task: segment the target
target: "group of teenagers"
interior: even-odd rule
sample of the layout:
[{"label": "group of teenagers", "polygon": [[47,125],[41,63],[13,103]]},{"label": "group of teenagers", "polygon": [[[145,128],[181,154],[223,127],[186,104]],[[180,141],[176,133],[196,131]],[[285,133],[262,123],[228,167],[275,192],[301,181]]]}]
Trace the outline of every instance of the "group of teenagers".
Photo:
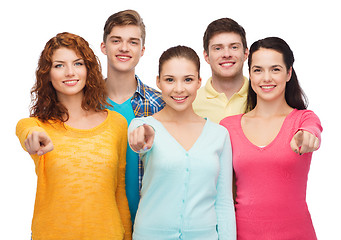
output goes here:
[{"label": "group of teenagers", "polygon": [[[35,83],[31,91],[32,100],[29,118],[20,119],[15,130],[22,146],[34,160],[37,177],[37,190],[31,231],[33,240],[119,240],[123,239],[150,240],[200,240],[229,239],[248,240],[310,240],[317,239],[306,202],[307,180],[312,154],[320,145],[322,128],[318,117],[307,108],[307,100],[300,86],[293,67],[294,59],[293,52],[285,41],[277,37],[269,37],[256,41],[248,49],[244,28],[230,18],[217,19],[209,24],[203,36],[204,58],[211,68],[213,74],[201,88],[200,59],[193,49],[181,45],[169,48],[160,56],[156,84],[160,92],[144,84],[135,73],[135,68],[145,51],[145,26],[139,14],[133,10],[124,10],[111,15],[105,23],[101,50],[107,57],[107,78],[103,78],[100,63],[86,40],[79,36],[66,32],[58,34],[47,42],[39,58]],[[249,78],[243,77],[243,65],[246,60],[249,68]]]}]

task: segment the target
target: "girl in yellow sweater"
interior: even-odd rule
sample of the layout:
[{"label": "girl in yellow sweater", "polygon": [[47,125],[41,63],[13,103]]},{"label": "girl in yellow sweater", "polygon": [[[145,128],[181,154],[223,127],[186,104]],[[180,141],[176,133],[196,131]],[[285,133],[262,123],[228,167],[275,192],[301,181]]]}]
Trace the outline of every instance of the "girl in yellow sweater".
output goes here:
[{"label": "girl in yellow sweater", "polygon": [[36,82],[31,92],[33,100],[31,110],[31,117],[20,120],[17,125],[16,132],[22,146],[31,156],[34,161],[37,177],[37,189],[32,228],[32,240],[38,240],[83,240],[102,240],[131,239],[131,220],[125,190],[125,159],[127,136],[127,123],[122,115],[102,108],[106,105],[106,93],[99,63],[88,43],[82,38],[76,35],[68,33],[60,33],[48,41],[40,57],[36,74]]}]

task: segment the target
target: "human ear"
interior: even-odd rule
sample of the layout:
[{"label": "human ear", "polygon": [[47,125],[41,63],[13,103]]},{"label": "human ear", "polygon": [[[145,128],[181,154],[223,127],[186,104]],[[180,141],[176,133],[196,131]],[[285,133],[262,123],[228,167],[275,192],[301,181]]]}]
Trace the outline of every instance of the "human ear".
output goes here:
[{"label": "human ear", "polygon": [[144,54],[145,50],[145,46],[142,46],[141,53],[141,58]]},{"label": "human ear", "polygon": [[287,72],[287,82],[289,82],[291,78],[292,74],[292,67],[290,67]]},{"label": "human ear", "polygon": [[102,42],[100,48],[101,48],[101,52],[105,55],[107,55],[106,48],[106,46],[104,42]]},{"label": "human ear", "polygon": [[202,78],[199,78],[198,81],[198,86],[197,88],[198,90],[201,86],[202,82]]},{"label": "human ear", "polygon": [[156,78],[156,83],[157,87],[161,90],[160,85],[160,79],[158,75]]},{"label": "human ear", "polygon": [[204,50],[203,53],[205,61],[209,64],[210,64],[209,57],[208,53]]},{"label": "human ear", "polygon": [[249,55],[249,50],[247,47],[244,52],[244,63],[246,61]]}]

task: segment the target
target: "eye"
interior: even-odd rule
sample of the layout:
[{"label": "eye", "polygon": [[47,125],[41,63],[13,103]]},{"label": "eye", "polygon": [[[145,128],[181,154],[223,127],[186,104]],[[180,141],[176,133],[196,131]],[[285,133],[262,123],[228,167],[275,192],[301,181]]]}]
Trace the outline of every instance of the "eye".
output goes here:
[{"label": "eye", "polygon": [[238,50],[240,48],[236,45],[233,45],[231,48],[234,50]]},{"label": "eye", "polygon": [[77,62],[76,61],[75,66],[83,66],[85,64],[82,62]]},{"label": "eye", "polygon": [[261,71],[261,69],[255,68],[257,69],[253,69],[253,73],[260,73]]},{"label": "eye", "polygon": [[53,68],[60,68],[64,66],[61,64],[57,64],[53,66],[55,67]]},{"label": "eye", "polygon": [[280,68],[275,68],[271,71],[278,72],[282,71],[281,70]]},{"label": "eye", "polygon": [[174,81],[174,79],[169,77],[170,78],[166,78],[165,81],[170,83]]},{"label": "eye", "polygon": [[192,78],[188,77],[189,78],[185,78],[185,82],[188,83],[192,82],[194,80]]}]

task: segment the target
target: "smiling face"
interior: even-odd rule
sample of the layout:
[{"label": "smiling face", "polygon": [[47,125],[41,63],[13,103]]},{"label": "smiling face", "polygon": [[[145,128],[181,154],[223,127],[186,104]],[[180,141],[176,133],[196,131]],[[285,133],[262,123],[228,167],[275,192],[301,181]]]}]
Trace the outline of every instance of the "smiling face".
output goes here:
[{"label": "smiling face", "polygon": [[138,26],[132,25],[125,25],[123,26],[113,26],[111,33],[107,37],[106,41],[101,43],[101,51],[107,56],[108,62],[108,67],[115,71],[120,72],[125,72],[134,71],[136,66],[143,55],[145,47],[142,44],[141,30]]},{"label": "smiling face", "polygon": [[275,50],[261,48],[253,53],[251,65],[249,75],[250,73],[251,86],[254,91],[257,95],[257,102],[264,100],[267,101],[275,101],[273,100],[285,101],[285,93],[286,83],[290,80],[291,76],[291,67],[288,71],[283,59],[283,55]]},{"label": "smiling face", "polygon": [[52,64],[50,72],[50,80],[57,94],[59,101],[68,96],[78,95],[83,96],[83,89],[86,83],[87,75],[87,70],[83,59],[76,54],[74,50],[63,47],[59,48],[60,49],[55,50],[52,56]]},{"label": "smiling face", "polygon": [[241,38],[238,34],[231,32],[223,32],[215,35],[210,39],[208,47],[208,53],[204,50],[204,57],[207,63],[209,63],[211,67],[213,77],[224,78],[234,78],[243,76],[243,67],[244,63],[248,56],[248,49],[244,49],[243,44]]},{"label": "smiling face", "polygon": [[192,108],[192,104],[196,96],[197,91],[201,85],[201,81],[198,70],[196,66],[192,61],[182,57],[175,57],[170,59],[163,63],[161,72],[157,79],[157,84],[158,88],[162,91],[162,96],[165,102],[167,108],[171,108],[176,111],[184,111]]}]

